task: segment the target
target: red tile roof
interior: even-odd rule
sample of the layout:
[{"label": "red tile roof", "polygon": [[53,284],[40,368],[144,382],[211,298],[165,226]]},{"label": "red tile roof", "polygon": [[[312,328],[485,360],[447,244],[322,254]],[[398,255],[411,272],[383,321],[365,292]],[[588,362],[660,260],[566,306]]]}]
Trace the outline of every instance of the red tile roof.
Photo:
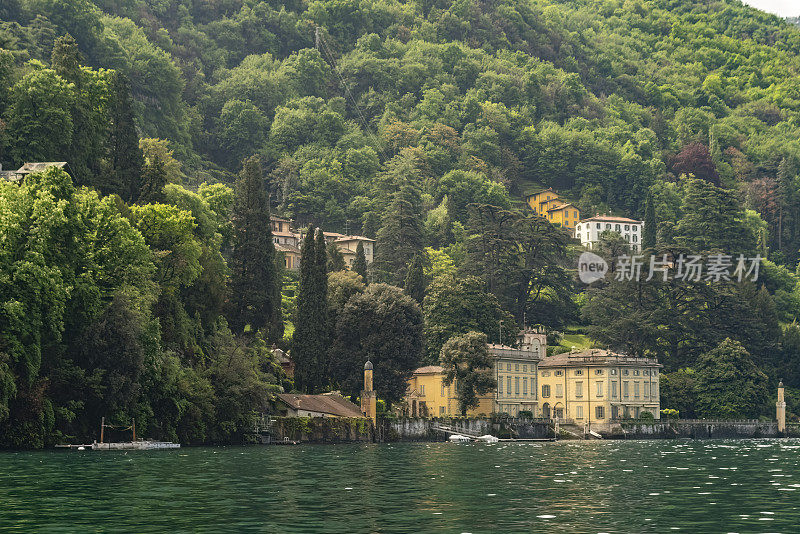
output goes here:
[{"label": "red tile roof", "polygon": [[284,394],[277,394],[278,399],[295,410],[303,410],[333,415],[341,417],[364,417],[359,407],[338,394],[309,395],[299,394]]}]

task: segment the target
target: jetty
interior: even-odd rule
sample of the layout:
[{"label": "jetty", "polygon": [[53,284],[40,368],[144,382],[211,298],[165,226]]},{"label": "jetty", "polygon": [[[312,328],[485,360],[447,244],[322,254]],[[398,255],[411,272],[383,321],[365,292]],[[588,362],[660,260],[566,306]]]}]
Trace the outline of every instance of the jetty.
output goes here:
[{"label": "jetty", "polygon": [[[105,417],[102,417],[100,427],[100,442],[95,441],[90,444],[65,444],[55,445],[56,448],[82,451],[87,450],[98,451],[131,450],[145,451],[148,450],[167,450],[180,448],[180,444],[176,443],[153,440],[139,439],[137,441],[135,419],[132,420],[130,426],[123,428],[106,423]],[[131,430],[132,434],[132,440],[124,442],[105,442],[104,440],[106,427],[123,431]]]}]

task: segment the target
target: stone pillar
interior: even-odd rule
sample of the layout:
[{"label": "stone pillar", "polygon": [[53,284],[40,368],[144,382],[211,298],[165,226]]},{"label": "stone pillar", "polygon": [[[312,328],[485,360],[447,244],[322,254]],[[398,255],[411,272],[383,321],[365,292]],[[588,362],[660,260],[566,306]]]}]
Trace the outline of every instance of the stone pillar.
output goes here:
[{"label": "stone pillar", "polygon": [[784,435],[786,434],[786,405],[784,393],[784,386],[781,380],[778,387],[778,396],[776,406],[776,411],[778,430],[779,434]]},{"label": "stone pillar", "polygon": [[364,367],[364,389],[361,393],[361,410],[365,417],[369,417],[376,424],[376,394],[373,388],[373,364],[369,361],[367,361]]}]

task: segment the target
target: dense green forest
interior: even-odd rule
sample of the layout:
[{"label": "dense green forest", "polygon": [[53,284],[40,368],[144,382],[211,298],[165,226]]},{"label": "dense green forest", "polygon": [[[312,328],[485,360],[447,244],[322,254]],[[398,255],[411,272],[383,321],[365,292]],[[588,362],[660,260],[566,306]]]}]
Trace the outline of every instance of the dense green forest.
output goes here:
[{"label": "dense green forest", "polygon": [[[357,393],[364,359],[376,362],[376,386],[389,403],[401,400],[405,376],[418,364],[436,362],[447,340],[477,330],[497,342],[499,325],[536,324],[588,334],[596,345],[657,358],[665,365],[661,407],[679,409],[684,416],[754,416],[771,414],[770,395],[781,376],[790,388],[790,411],[797,413],[800,382],[800,277],[800,29],[734,0],[417,0],[316,0],[285,3],[251,0],[5,0],[0,7],[0,162],[6,170],[30,161],[67,161],[67,168],[28,177],[22,186],[0,183],[0,446],[24,447],[93,436],[100,415],[125,423],[133,417],[146,434],[193,443],[243,440],[250,414],[268,409],[269,394],[282,388]],[[574,281],[576,243],[565,231],[533,215],[521,202],[526,192],[551,186],[587,214],[606,212],[643,219],[654,231],[645,246],[659,253],[722,251],[767,256],[758,283],[605,283],[587,290]],[[300,273],[283,272],[269,232],[269,212],[293,218],[297,224],[377,238],[375,263],[343,273],[341,258],[307,231]],[[273,344],[294,350],[297,383],[287,380],[268,348]],[[724,391],[748,391],[747,403],[709,401],[711,381]],[[608,237],[603,254],[625,250]]]}]

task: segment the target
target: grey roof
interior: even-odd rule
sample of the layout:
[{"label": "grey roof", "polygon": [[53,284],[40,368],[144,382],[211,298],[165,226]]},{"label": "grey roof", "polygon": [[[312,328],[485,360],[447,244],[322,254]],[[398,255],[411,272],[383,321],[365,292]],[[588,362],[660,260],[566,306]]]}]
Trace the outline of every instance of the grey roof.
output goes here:
[{"label": "grey roof", "polygon": [[539,368],[554,367],[560,367],[596,365],[642,366],[650,366],[663,367],[654,358],[641,358],[633,357],[617,353],[602,349],[588,349],[582,351],[573,353],[567,352],[547,357],[538,364]]}]

